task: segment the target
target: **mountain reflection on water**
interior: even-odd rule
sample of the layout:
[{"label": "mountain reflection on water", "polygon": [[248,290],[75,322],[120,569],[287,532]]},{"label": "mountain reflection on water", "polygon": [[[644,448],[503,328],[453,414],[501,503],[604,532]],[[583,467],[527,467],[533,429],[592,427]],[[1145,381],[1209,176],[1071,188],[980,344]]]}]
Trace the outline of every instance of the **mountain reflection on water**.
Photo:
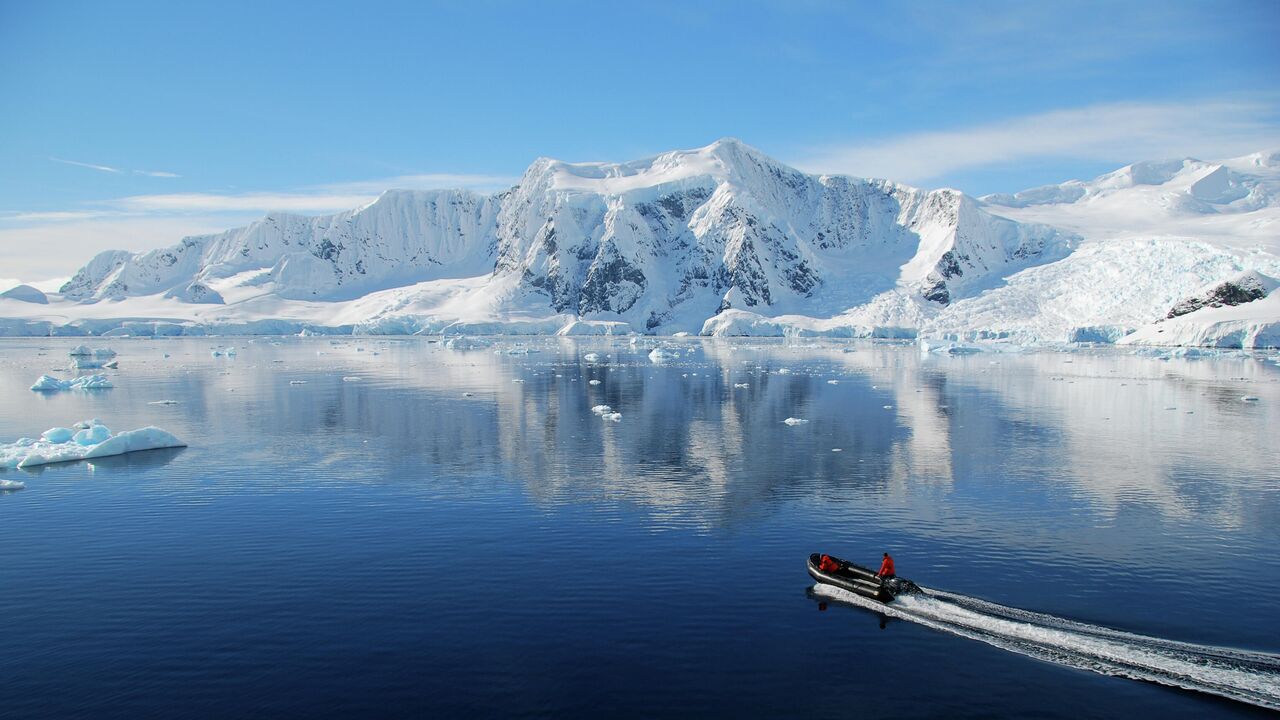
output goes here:
[{"label": "mountain reflection on water", "polygon": [[[590,715],[601,707],[630,708],[621,714],[841,715],[819,690],[834,683],[849,693],[870,693],[887,683],[911,684],[927,712],[1042,714],[1072,718],[1138,709],[1188,717],[1238,706],[1064,670],[899,621],[881,628],[841,606],[814,613],[803,562],[811,551],[829,551],[866,564],[892,549],[902,574],[927,586],[1154,637],[1274,652],[1274,600],[1279,588],[1280,446],[1280,370],[1273,355],[1167,359],[1112,348],[944,355],[897,343],[666,339],[676,358],[652,362],[653,338],[491,338],[489,347],[459,352],[421,338],[102,339],[121,359],[113,390],[38,394],[26,389],[37,376],[64,364],[72,339],[0,340],[0,442],[96,416],[116,431],[156,424],[188,442],[187,449],[0,473],[28,487],[0,497],[0,515],[9,538],[42,538],[0,566],[0,606],[25,608],[24,623],[0,639],[0,671],[34,668],[16,688],[15,716],[47,716],[87,708],[102,716],[103,685],[150,677],[115,707],[118,716],[164,715],[150,698],[183,697],[195,708],[260,712],[263,696],[298,714],[375,712],[363,700],[397,698],[405,712]],[[172,647],[190,649],[187,676],[156,665]],[[78,684],[61,696],[38,679],[73,675]],[[284,655],[307,659],[286,677],[271,674]],[[101,613],[111,631],[72,631]],[[475,573],[496,555],[504,557],[501,574]],[[65,636],[58,654],[43,653],[49,638]],[[592,410],[601,404],[622,415],[616,422]],[[233,343],[235,356],[211,354]]]}]

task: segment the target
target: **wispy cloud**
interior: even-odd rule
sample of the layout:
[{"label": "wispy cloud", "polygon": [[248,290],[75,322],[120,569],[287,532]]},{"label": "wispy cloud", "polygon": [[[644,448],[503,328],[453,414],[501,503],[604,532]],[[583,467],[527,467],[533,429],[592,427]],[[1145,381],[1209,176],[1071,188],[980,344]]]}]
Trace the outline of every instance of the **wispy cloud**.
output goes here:
[{"label": "wispy cloud", "polygon": [[130,196],[108,201],[110,205],[138,213],[242,212],[247,211],[266,212],[275,211],[298,212],[328,212],[355,208],[375,200],[377,194],[271,193],[219,194],[215,193],[173,193]]},{"label": "wispy cloud", "polygon": [[50,157],[49,159],[54,162],[75,166],[91,169],[102,172],[117,174],[124,173],[121,169],[108,166],[95,164],[72,160]]},{"label": "wispy cloud", "polygon": [[1274,99],[1152,103],[1116,103],[1053,111],[964,128],[916,133],[815,149],[805,154],[796,164],[807,171],[880,177],[919,183],[960,171],[1048,159],[1066,159],[1110,162],[1121,165],[1140,160],[1190,156],[1206,159],[1224,159],[1280,144],[1280,107]]},{"label": "wispy cloud", "polygon": [[110,166],[91,163],[54,157],[50,157],[49,160],[59,163],[85,168],[107,173],[116,174],[129,174],[160,178],[179,178],[183,176],[176,173],[166,171],[146,170],[127,170]]}]

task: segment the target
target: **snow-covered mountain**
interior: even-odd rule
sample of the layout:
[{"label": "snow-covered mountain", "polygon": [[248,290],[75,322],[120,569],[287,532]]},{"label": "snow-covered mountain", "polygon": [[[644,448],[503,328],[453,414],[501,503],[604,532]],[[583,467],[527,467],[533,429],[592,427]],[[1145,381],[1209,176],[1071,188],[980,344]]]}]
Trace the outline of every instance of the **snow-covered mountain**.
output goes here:
[{"label": "snow-covered mountain", "polygon": [[894,287],[941,306],[990,286],[1012,270],[1064,256],[1071,238],[1050,228],[1001,219],[983,211],[975,200],[955,191],[924,191],[888,182],[803,174],[735,140],[722,140],[699,150],[673,152],[632,163],[569,163],[543,158],[534,162],[512,190],[486,197],[462,191],[389,191],[365,208],[326,217],[271,215],[248,226],[215,235],[187,238],[175,246],[138,255],[115,251],[96,256],[61,289],[65,297],[78,300],[113,299],[160,294],[192,303],[221,303],[245,287],[290,300],[348,300],[376,291],[429,281],[490,276],[484,305],[507,311],[545,311],[597,319],[621,320],[646,330],[698,328],[704,319],[733,306],[769,312],[837,312]]},{"label": "snow-covered mountain", "polygon": [[[147,332],[146,319],[167,319],[166,331],[274,331],[303,324],[372,332],[487,331],[491,332],[690,331],[714,334],[932,335],[1036,340],[1115,339],[1166,316],[1172,306],[1203,287],[1249,270],[1279,278],[1280,153],[1262,153],[1216,164],[1190,160],[1135,164],[1098,178],[976,200],[955,190],[921,190],[887,181],[802,173],[730,138],[704,147],[627,163],[571,163],[543,158],[532,163],[514,188],[489,196],[463,191],[388,191],[367,207],[319,218],[274,213],[251,225],[142,254],[111,250],[92,259],[51,300],[74,322],[44,330]],[[35,313],[0,298],[0,331],[38,332]]]}]

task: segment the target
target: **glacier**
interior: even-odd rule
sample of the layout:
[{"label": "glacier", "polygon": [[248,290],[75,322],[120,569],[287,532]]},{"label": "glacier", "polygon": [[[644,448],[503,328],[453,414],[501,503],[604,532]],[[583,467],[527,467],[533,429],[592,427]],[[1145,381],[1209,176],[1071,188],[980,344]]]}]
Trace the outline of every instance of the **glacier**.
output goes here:
[{"label": "glacier", "polygon": [[[1221,346],[1267,346],[1280,329],[1269,295],[1280,268],[1280,152],[1265,152],[1218,162],[1184,159],[1136,163],[1095,178],[978,199],[952,189],[925,190],[885,180],[802,173],[737,140],[725,138],[707,146],[624,163],[534,160],[514,187],[488,196],[464,190],[389,190],[364,208],[318,217],[273,213],[245,227],[184,239],[170,247],[142,253],[109,250],[93,258],[42,305],[25,292],[0,297],[0,335],[426,334],[447,336],[520,334],[609,335],[636,333],[667,335],[935,338],[952,341],[1197,343]],[[1202,307],[1169,319],[1173,307],[1242,273],[1252,273],[1266,290],[1238,322]]]}]

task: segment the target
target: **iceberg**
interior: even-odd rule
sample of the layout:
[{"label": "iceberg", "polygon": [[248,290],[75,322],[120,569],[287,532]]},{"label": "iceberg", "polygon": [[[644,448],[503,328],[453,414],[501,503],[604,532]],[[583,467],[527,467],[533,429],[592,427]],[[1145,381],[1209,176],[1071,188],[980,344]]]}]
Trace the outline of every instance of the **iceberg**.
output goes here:
[{"label": "iceberg", "polygon": [[33,391],[42,392],[53,392],[74,389],[88,390],[99,389],[106,389],[114,387],[105,375],[97,374],[93,375],[86,375],[67,380],[60,379],[47,375],[43,375],[29,388]]},{"label": "iceberg", "polygon": [[103,348],[91,349],[85,345],[78,345],[67,354],[72,358],[81,357],[90,357],[104,361],[112,358],[116,356],[116,352],[108,348]]},{"label": "iceberg", "polygon": [[186,444],[169,432],[154,426],[114,434],[96,419],[83,421],[74,426],[80,429],[68,438],[72,429],[59,427],[50,429],[43,434],[41,439],[22,438],[12,443],[0,443],[0,468],[23,468],[53,463],[99,458],[152,449],[186,447]]},{"label": "iceberg", "polygon": [[24,489],[25,485],[24,482],[0,479],[0,491],[7,491]]}]

